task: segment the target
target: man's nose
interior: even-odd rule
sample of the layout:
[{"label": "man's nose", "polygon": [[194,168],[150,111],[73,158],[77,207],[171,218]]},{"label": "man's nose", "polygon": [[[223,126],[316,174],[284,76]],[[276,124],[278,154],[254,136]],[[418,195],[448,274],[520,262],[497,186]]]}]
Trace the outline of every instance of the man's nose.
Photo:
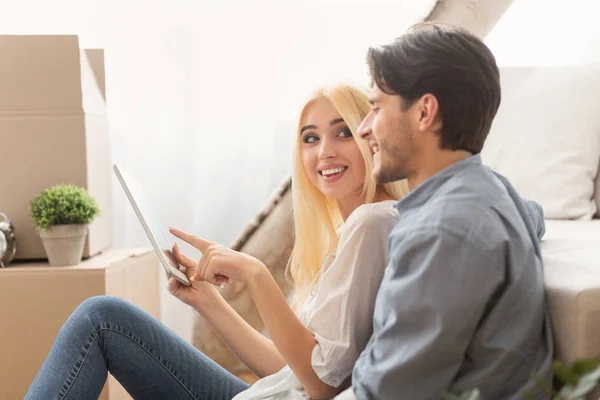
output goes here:
[{"label": "man's nose", "polygon": [[337,155],[337,151],[335,143],[335,141],[327,138],[323,138],[321,141],[321,145],[319,151],[319,159],[324,160],[332,158],[335,158]]},{"label": "man's nose", "polygon": [[359,127],[357,131],[360,138],[367,141],[372,133],[371,124],[371,112],[369,112],[365,118],[364,118]]}]

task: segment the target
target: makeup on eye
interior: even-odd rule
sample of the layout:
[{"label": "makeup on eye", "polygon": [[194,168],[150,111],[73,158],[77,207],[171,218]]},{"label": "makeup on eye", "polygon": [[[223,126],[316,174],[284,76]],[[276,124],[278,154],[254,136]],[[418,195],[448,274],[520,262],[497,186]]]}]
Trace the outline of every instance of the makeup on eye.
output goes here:
[{"label": "makeup on eye", "polygon": [[316,135],[312,133],[306,133],[302,138],[302,142],[307,144],[311,144],[317,142],[319,139],[320,138]]},{"label": "makeup on eye", "polygon": [[344,134],[344,138],[350,138],[353,136],[351,131],[348,126],[344,126],[339,132],[338,130],[338,137],[340,134]]},{"label": "makeup on eye", "polygon": [[[349,127],[345,125],[339,129],[335,131],[335,136],[343,139],[352,138],[353,135]],[[321,139],[316,133],[308,132],[303,134],[302,138],[302,142],[308,144],[315,143]]]}]

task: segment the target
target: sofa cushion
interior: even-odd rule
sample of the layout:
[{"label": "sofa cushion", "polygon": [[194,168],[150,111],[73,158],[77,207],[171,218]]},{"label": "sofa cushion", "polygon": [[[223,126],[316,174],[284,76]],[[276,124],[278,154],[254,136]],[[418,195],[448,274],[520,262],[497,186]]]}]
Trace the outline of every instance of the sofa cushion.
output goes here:
[{"label": "sofa cushion", "polygon": [[589,219],[595,214],[594,183],[600,162],[600,114],[597,109],[600,102],[600,65],[583,66],[551,67],[510,67],[501,69],[502,101],[482,153],[483,162],[507,177],[522,196],[536,201],[543,206],[547,219]]},{"label": "sofa cushion", "polygon": [[597,212],[596,213],[596,217],[600,217],[600,165],[599,168],[596,179],[595,188],[595,196]]},{"label": "sofa cushion", "polygon": [[542,241],[542,249],[545,272],[545,281],[549,307],[555,336],[556,352],[557,358],[569,363],[581,358],[600,357],[600,276],[600,220],[584,221],[556,221],[546,221],[547,232]]}]

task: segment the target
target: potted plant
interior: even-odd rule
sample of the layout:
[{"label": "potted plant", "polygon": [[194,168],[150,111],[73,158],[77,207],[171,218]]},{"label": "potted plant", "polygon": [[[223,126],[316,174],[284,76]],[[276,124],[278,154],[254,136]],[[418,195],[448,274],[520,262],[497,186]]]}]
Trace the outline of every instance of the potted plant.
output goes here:
[{"label": "potted plant", "polygon": [[44,246],[50,265],[75,265],[81,261],[86,237],[88,232],[88,226],[100,212],[96,200],[84,189],[71,184],[61,184],[46,189],[33,199],[30,204],[30,214]]},{"label": "potted plant", "polygon": [[[533,378],[540,388],[544,389],[547,393],[549,400],[551,395],[553,400],[585,400],[587,395],[596,387],[600,376],[600,358],[591,358],[589,359],[581,359],[568,366],[557,360],[553,362],[553,375],[556,387],[552,388],[545,387],[543,381],[535,377]],[[473,389],[465,392],[459,395],[448,393],[444,394],[444,400],[481,400],[481,395],[478,389]],[[523,393],[523,399],[527,400],[535,398],[531,394]]]}]

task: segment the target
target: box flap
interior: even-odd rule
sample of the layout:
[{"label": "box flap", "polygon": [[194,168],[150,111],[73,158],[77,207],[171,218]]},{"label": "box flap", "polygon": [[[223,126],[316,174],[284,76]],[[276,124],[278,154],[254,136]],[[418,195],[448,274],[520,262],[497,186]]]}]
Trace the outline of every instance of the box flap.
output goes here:
[{"label": "box flap", "polygon": [[105,86],[104,63],[104,52],[100,49],[92,50],[81,50],[80,55],[81,81],[82,104],[85,115],[106,115],[105,98]]},{"label": "box flap", "polygon": [[0,113],[5,114],[34,113],[38,114],[51,113],[82,113],[82,102],[80,60],[80,52],[77,35],[0,35]]}]

